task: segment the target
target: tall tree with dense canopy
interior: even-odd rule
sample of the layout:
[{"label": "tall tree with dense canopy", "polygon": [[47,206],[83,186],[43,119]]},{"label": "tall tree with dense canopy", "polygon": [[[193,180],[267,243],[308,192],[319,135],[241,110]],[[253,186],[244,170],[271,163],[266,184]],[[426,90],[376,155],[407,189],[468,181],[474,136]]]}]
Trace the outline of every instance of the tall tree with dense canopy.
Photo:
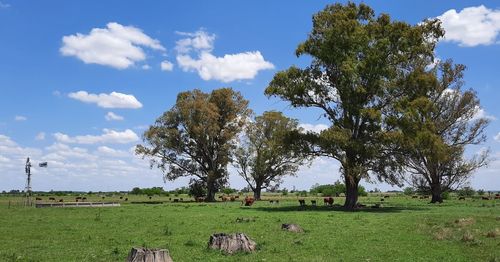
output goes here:
[{"label": "tall tree with dense canopy", "polygon": [[258,200],[261,198],[261,190],[270,187],[275,186],[281,182],[283,177],[289,175],[295,175],[298,169],[306,160],[305,156],[297,152],[288,146],[284,138],[288,132],[299,129],[297,121],[286,117],[280,112],[272,111],[264,112],[262,116],[257,116],[254,122],[249,122],[245,129],[245,134],[242,138],[235,155],[235,162],[239,175],[244,178],[248,185],[254,193],[254,198]]},{"label": "tall tree with dense canopy", "polygon": [[484,132],[489,120],[479,115],[480,103],[475,92],[471,90],[462,90],[463,84],[462,78],[465,65],[453,65],[451,61],[447,61],[435,67],[431,70],[427,70],[423,67],[412,72],[405,81],[407,89],[406,95],[400,98],[396,104],[395,116],[388,118],[395,122],[402,135],[401,161],[405,162],[406,169],[410,174],[406,180],[420,191],[432,193],[431,203],[442,202],[442,193],[455,189],[464,185],[474,170],[483,166],[487,163],[488,151],[483,151],[468,159],[464,155],[467,145],[477,145],[485,141],[486,137]]},{"label": "tall tree with dense canopy", "polygon": [[414,26],[403,22],[391,21],[389,15],[382,14],[375,18],[374,11],[365,4],[332,4],[313,16],[313,28],[306,41],[300,44],[296,51],[296,56],[307,55],[312,57],[312,64],[303,69],[293,67],[277,73],[265,91],[268,96],[277,96],[290,102],[293,107],[313,107],[323,111],[322,115],[331,122],[331,126],[320,133],[296,134],[293,140],[301,142],[307,146],[307,152],[314,155],[330,157],[339,161],[346,188],[345,208],[352,209],[356,207],[358,196],[358,185],[361,179],[369,179],[369,173],[375,174],[378,179],[393,183],[398,182],[395,174],[400,169],[387,150],[386,141],[390,141],[391,130],[384,128],[384,115],[393,100],[400,92],[396,81],[413,70],[413,60],[432,61],[434,48],[437,40],[443,33],[437,20],[429,20]]},{"label": "tall tree with dense canopy", "polygon": [[204,93],[199,90],[178,93],[175,106],[160,117],[156,121],[144,134],[144,141],[146,145],[138,145],[135,153],[151,158],[151,165],[156,166],[162,170],[166,179],[173,180],[183,176],[194,177],[205,185],[207,190],[206,201],[215,201],[215,192],[227,182],[228,173],[227,166],[232,161],[232,153],[235,148],[235,138],[242,128],[251,112],[248,108],[248,101],[243,98],[239,92],[235,92],[230,88],[215,89],[210,93]]}]

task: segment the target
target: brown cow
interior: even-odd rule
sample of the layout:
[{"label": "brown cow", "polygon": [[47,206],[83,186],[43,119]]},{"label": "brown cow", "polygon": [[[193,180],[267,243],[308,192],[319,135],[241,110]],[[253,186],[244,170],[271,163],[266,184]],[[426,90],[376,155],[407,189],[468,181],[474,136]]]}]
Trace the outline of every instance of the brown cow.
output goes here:
[{"label": "brown cow", "polygon": [[317,201],[315,200],[311,200],[311,204],[312,206],[316,206],[317,205]]},{"label": "brown cow", "polygon": [[459,200],[465,200],[465,197],[461,196],[460,195]]},{"label": "brown cow", "polygon": [[306,206],[305,200],[303,199],[299,199],[298,202],[299,200],[299,205],[302,207]]},{"label": "brown cow", "polygon": [[333,197],[325,197],[324,200],[324,205],[331,206],[333,205],[334,201]]},{"label": "brown cow", "polygon": [[36,197],[36,198],[37,201],[41,201],[42,199],[43,198]]},{"label": "brown cow", "polygon": [[246,206],[252,206],[255,201],[256,200],[252,197],[246,196],[243,202],[242,203]]}]

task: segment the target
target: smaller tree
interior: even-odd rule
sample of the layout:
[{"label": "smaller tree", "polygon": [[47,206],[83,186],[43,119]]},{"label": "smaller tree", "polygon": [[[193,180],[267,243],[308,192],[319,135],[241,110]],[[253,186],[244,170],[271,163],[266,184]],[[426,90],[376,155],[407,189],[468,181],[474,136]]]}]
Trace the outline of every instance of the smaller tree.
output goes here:
[{"label": "smaller tree", "polygon": [[262,116],[256,117],[254,122],[249,122],[245,129],[245,135],[241,138],[239,146],[235,154],[235,164],[238,169],[239,175],[244,178],[248,185],[254,193],[254,198],[258,200],[261,198],[261,190],[278,185],[284,176],[291,175],[295,175],[299,167],[306,161],[306,157],[298,154],[288,146],[284,139],[283,139],[289,131],[298,130],[298,121],[285,117],[281,112],[269,111],[271,112],[264,112]]}]

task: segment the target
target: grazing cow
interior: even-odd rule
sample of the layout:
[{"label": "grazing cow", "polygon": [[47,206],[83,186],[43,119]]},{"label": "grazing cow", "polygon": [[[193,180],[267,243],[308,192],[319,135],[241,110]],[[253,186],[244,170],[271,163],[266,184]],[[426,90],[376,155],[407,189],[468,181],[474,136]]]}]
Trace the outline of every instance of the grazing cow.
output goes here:
[{"label": "grazing cow", "polygon": [[255,201],[256,200],[252,197],[246,196],[243,202],[244,206],[252,206]]},{"label": "grazing cow", "polygon": [[105,199],[105,196],[102,196],[102,199]]},{"label": "grazing cow", "polygon": [[183,198],[180,198],[180,202],[183,202]]},{"label": "grazing cow", "polygon": [[178,200],[177,198],[172,201],[175,203],[179,202],[179,198]]},{"label": "grazing cow", "polygon": [[275,204],[279,204],[279,200],[275,200]]},{"label": "grazing cow", "polygon": [[59,202],[63,202],[63,199],[60,199]]},{"label": "grazing cow", "polygon": [[128,198],[125,198],[125,201],[128,201]]},{"label": "grazing cow", "polygon": [[333,197],[325,197],[324,200],[324,205],[331,206],[333,205],[334,201]]},{"label": "grazing cow", "polygon": [[380,200],[381,202],[385,202],[383,201],[386,199],[382,198]]},{"label": "grazing cow", "polygon": [[43,199],[41,198],[36,197],[37,202],[38,201],[41,201]]},{"label": "grazing cow", "polygon": [[230,201],[233,202],[234,202],[236,198],[234,197],[236,196],[230,196]]},{"label": "grazing cow", "polygon": [[465,197],[461,196],[460,198],[459,196],[459,200],[465,200]]},{"label": "grazing cow", "polygon": [[274,204],[274,200],[269,200],[269,202],[270,204]]},{"label": "grazing cow", "polygon": [[390,196],[389,195],[385,195],[384,198],[389,198]]},{"label": "grazing cow", "polygon": [[221,200],[224,202],[230,201],[229,200],[229,198],[227,196],[223,196]]},{"label": "grazing cow", "polygon": [[239,195],[233,197],[236,199],[239,199]]},{"label": "grazing cow", "polygon": [[152,198],[152,196],[149,196],[150,201]]},{"label": "grazing cow", "polygon": [[414,199],[419,197],[415,195],[411,197],[414,198]]},{"label": "grazing cow", "polygon": [[123,196],[120,196],[119,199],[123,199]]},{"label": "grazing cow", "polygon": [[485,196],[484,197],[483,195],[482,200],[490,200],[490,198]]},{"label": "grazing cow", "polygon": [[81,197],[76,197],[75,200],[81,200],[83,198]]},{"label": "grazing cow", "polygon": [[196,202],[204,202],[205,198],[203,197],[197,197],[195,198]]},{"label": "grazing cow", "polygon": [[82,201],[86,201],[87,199],[88,198],[84,197],[83,196]]},{"label": "grazing cow", "polygon": [[496,194],[494,198],[495,199],[500,199],[500,194]]},{"label": "grazing cow", "polygon": [[311,205],[313,206],[317,206],[317,201],[315,200],[311,200]]},{"label": "grazing cow", "polygon": [[49,200],[55,201],[56,199],[53,197],[49,197]]},{"label": "grazing cow", "polygon": [[169,201],[172,201],[172,198],[170,196]]},{"label": "grazing cow", "polygon": [[306,206],[305,200],[303,199],[299,199],[298,202],[299,200],[299,205],[302,207]]}]

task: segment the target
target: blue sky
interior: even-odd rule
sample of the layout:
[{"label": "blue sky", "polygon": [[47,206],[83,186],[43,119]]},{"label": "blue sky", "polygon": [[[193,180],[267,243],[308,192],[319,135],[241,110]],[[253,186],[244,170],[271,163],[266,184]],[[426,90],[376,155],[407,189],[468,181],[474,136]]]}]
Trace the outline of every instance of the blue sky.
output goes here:
[{"label": "blue sky", "polygon": [[[164,186],[169,189],[185,185],[185,179],[164,184],[159,170],[150,170],[148,163],[134,156],[132,151],[147,126],[172,106],[178,92],[198,88],[208,92],[216,88],[229,86],[241,92],[250,102],[250,106],[258,115],[266,110],[279,110],[311,129],[320,129],[327,123],[316,110],[291,109],[286,102],[266,98],[262,93],[275,73],[292,65],[305,66],[309,61],[307,57],[295,58],[294,49],[310,32],[312,15],[332,2],[326,1],[147,1],[24,1],[0,0],[0,190],[23,189],[25,179],[23,165],[26,157],[31,156],[35,162],[49,161],[49,169],[34,169],[33,190],[128,190],[134,187]],[[500,3],[491,1],[364,1],[378,12],[389,13],[393,18],[414,24],[430,17],[441,17],[447,34],[436,50],[438,59],[452,59],[467,66],[465,87],[477,90],[482,106],[479,114],[492,120],[487,130],[488,140],[483,146],[469,149],[470,155],[484,147],[491,148],[492,161],[489,166],[478,171],[471,181],[472,186],[489,190],[500,189],[500,107],[498,103],[500,96],[500,48],[498,35],[500,31]],[[301,169],[297,177],[286,179],[285,187],[307,189],[314,183],[332,183],[339,178],[337,162],[329,159],[318,159],[310,167]],[[231,187],[242,188],[245,182],[233,174],[230,179]],[[389,185],[364,183],[369,188],[389,189]]]}]

